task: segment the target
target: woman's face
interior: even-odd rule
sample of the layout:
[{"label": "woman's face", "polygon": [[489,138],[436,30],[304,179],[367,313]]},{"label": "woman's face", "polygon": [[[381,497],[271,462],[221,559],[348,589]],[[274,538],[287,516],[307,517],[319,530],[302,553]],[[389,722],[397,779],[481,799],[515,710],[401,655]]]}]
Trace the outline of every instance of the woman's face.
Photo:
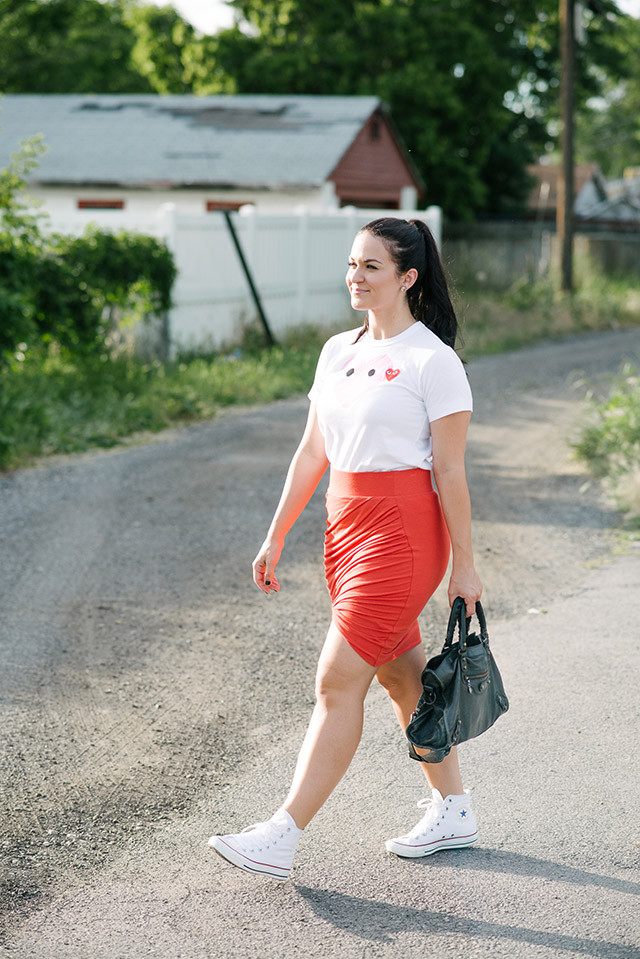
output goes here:
[{"label": "woman's face", "polygon": [[351,298],[351,307],[356,310],[378,310],[394,307],[405,294],[401,290],[404,281],[397,274],[395,264],[381,239],[367,232],[357,233],[351,251],[346,279]]}]

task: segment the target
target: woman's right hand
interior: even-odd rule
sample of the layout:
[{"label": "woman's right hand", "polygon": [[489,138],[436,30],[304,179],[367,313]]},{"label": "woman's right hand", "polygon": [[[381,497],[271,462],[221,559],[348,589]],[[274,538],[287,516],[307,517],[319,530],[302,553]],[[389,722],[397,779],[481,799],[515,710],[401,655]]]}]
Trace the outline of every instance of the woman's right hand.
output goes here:
[{"label": "woman's right hand", "polygon": [[285,542],[267,538],[260,549],[252,565],[254,582],[260,590],[268,595],[272,592],[279,592],[280,586],[275,575],[275,569],[278,562]]}]

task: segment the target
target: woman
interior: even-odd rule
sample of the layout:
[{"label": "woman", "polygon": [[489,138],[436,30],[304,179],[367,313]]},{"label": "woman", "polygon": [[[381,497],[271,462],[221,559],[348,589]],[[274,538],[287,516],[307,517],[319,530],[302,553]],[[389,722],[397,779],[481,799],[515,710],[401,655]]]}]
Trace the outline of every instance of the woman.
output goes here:
[{"label": "woman", "polygon": [[[311,405],[304,435],[291,463],[281,498],[266,538],[253,564],[254,583],[266,594],[280,590],[275,572],[287,535],[330,463],[331,476],[327,497],[328,522],[325,540],[325,567],[334,615],[318,663],[315,706],[287,798],[272,818],[237,834],[211,837],[208,844],[227,861],[247,871],[287,879],[301,833],[344,775],[361,737],[364,699],[374,676],[387,692],[403,731],[421,693],[421,673],[426,663],[416,618],[444,576],[452,549],[452,571],[448,590],[449,602],[462,595],[470,616],[483,591],[472,556],[469,497],[464,464],[466,436],[472,408],[471,394],[461,361],[453,350],[458,326],[435,242],[424,222],[384,218],[369,223],[355,236],[346,277],[353,309],[365,312],[364,327],[331,337],[322,350],[310,395]],[[421,857],[443,849],[473,845],[478,834],[468,792],[463,788],[455,747],[441,764],[421,764],[433,794],[417,804],[427,811],[408,834],[386,841],[387,850],[403,857]],[[439,494],[435,493],[430,479],[433,471]]]}]

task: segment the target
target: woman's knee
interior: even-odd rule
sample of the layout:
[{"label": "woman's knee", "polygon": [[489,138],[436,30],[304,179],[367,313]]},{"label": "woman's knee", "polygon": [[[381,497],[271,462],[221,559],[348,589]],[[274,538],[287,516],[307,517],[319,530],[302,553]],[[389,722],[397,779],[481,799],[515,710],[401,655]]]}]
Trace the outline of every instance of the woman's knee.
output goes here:
[{"label": "woman's knee", "polygon": [[372,677],[368,676],[355,676],[341,669],[334,664],[324,664],[320,663],[316,677],[315,689],[316,701],[329,707],[350,703],[363,703]]},{"label": "woman's knee", "polygon": [[378,682],[393,700],[401,699],[405,696],[412,695],[422,687],[420,679],[421,671],[418,664],[403,664],[399,660],[390,662],[379,668],[376,677]]},{"label": "woman's knee", "polygon": [[407,695],[411,687],[404,678],[400,677],[396,678],[388,677],[378,678],[378,682],[393,701],[400,701]]},{"label": "woman's knee", "polygon": [[319,669],[316,677],[315,694],[317,702],[321,703],[329,707],[350,699],[358,698],[365,699],[359,693],[358,689],[352,684],[338,671],[331,669]]},{"label": "woman's knee", "polygon": [[388,692],[395,689],[401,688],[406,682],[406,671],[398,669],[392,661],[380,667],[376,674],[376,678],[379,684]]}]

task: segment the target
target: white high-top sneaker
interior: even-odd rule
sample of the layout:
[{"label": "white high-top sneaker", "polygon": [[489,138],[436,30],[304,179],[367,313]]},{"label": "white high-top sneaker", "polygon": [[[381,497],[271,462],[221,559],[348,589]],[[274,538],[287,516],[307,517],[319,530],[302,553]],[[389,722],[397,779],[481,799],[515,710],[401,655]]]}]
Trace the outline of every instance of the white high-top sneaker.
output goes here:
[{"label": "white high-top sneaker", "polygon": [[288,878],[295,854],[298,841],[303,831],[296,826],[295,822],[288,812],[281,807],[270,820],[246,828],[241,833],[221,836],[214,835],[208,840],[208,844],[219,855],[230,863],[246,871],[283,880]]},{"label": "white high-top sneaker", "polygon": [[427,856],[439,850],[462,848],[475,844],[478,839],[476,818],[472,810],[468,790],[462,796],[448,795],[445,800],[437,789],[432,789],[432,797],[421,800],[417,803],[418,807],[427,810],[422,818],[408,834],[387,840],[385,845],[387,850],[399,856],[413,858]]}]

